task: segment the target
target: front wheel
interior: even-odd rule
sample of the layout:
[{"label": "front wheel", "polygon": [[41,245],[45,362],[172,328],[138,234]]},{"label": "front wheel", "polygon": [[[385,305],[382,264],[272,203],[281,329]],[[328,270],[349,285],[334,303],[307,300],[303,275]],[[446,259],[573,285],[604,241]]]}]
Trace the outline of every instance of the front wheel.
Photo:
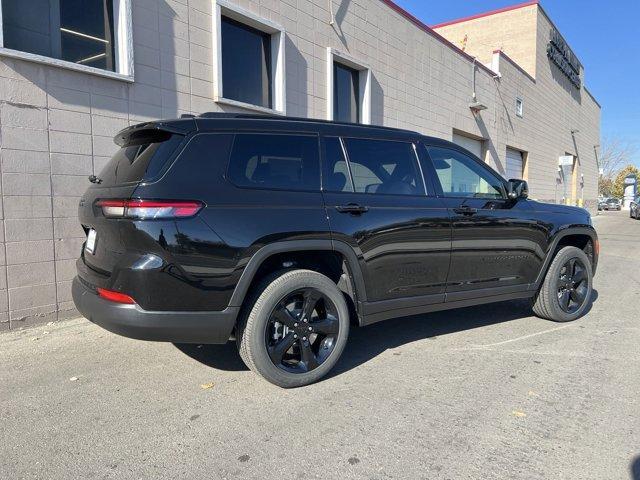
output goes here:
[{"label": "front wheel", "polygon": [[574,320],[583,315],[590,305],[592,290],[592,271],[591,264],[587,256],[581,249],[569,246],[561,249],[556,255],[551,264],[543,282],[534,300],[533,311],[539,317],[559,322],[566,322]]},{"label": "front wheel", "polygon": [[318,272],[307,270],[291,270],[274,274],[263,281],[253,293],[245,318],[238,327],[237,341],[241,357],[248,367],[273,384],[286,388],[303,386],[317,381],[326,375],[336,363],[343,352],[349,334],[349,309],[342,292],[333,281]]}]

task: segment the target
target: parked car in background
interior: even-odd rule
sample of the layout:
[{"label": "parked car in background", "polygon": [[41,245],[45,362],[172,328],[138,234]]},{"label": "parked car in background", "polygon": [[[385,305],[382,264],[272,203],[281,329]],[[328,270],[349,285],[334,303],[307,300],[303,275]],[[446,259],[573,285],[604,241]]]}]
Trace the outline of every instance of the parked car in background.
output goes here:
[{"label": "parked car in background", "polygon": [[640,195],[637,195],[630,203],[630,218],[633,218],[637,220],[640,219]]},{"label": "parked car in background", "polygon": [[304,119],[235,114],[205,114],[196,118],[151,122],[126,128],[115,137],[120,149],[80,200],[79,217],[87,237],[77,264],[78,275],[73,282],[73,299],[79,311],[88,319],[113,332],[133,338],[181,343],[224,343],[234,336],[242,359],[254,371],[278,386],[295,388],[318,380],[329,372],[343,352],[352,322],[360,327],[391,318],[500,301],[530,298],[535,315],[558,322],[576,320],[588,310],[600,246],[588,212],[582,208],[542,203],[528,199],[528,185],[521,179],[506,180],[467,150],[447,141],[397,129]]},{"label": "parked car in background", "polygon": [[611,210],[620,211],[621,209],[621,202],[619,199],[615,198],[612,197],[605,200],[602,206],[602,210],[607,210],[607,211]]},{"label": "parked car in background", "polygon": [[604,206],[607,200],[606,196],[605,198],[599,198],[597,202],[597,207],[598,211],[600,211],[604,210]]}]

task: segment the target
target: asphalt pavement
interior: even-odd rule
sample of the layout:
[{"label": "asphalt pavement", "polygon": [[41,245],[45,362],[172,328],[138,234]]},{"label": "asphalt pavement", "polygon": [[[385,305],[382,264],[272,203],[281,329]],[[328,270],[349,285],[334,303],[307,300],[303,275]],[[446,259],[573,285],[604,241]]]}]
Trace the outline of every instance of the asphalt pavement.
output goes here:
[{"label": "asphalt pavement", "polygon": [[570,324],[558,324],[532,317],[526,301],[510,302],[392,320],[353,331],[342,360],[330,377],[314,385],[293,390],[275,388],[245,369],[231,343],[225,346],[179,346],[123,339],[80,319],[0,335],[0,479],[180,479],[580,479],[640,479],[640,221],[630,220],[627,212],[605,212],[594,220],[602,244],[593,305],[587,316]]}]

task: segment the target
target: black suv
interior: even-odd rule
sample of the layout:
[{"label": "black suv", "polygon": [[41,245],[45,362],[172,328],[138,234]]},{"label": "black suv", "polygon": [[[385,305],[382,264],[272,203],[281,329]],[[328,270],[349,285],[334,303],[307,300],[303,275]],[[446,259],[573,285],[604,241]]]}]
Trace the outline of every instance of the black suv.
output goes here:
[{"label": "black suv", "polygon": [[559,322],[577,319],[589,308],[593,277],[598,259],[598,239],[586,210],[528,200],[526,181],[504,179],[472,154],[450,142],[396,129],[302,119],[234,114],[206,114],[196,117],[147,123],[127,128],[114,137],[120,149],[80,200],[79,219],[87,234],[73,285],[73,299],[79,311],[93,322],[113,332],[133,338],[181,343],[224,343],[234,336],[245,364],[271,382],[282,387],[301,386],[320,379],[337,363],[347,340],[351,321],[362,326],[390,318],[520,298],[531,298],[536,315]]}]

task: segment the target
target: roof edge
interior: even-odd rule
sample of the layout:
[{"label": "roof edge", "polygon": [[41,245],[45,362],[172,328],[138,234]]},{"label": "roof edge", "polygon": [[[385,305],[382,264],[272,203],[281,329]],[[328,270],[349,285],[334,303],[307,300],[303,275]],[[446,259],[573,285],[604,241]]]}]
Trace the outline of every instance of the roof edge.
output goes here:
[{"label": "roof edge", "polygon": [[494,77],[498,75],[498,74],[485,65],[477,61],[475,57],[465,52],[443,36],[436,32],[430,27],[403,8],[391,0],[380,0],[380,1],[412,23],[420,29],[453,50],[461,56],[469,61],[474,62],[482,70]]},{"label": "roof edge", "polygon": [[[543,7],[540,0],[530,0],[525,2],[473,15],[452,20],[430,26],[429,28],[433,30],[447,26],[482,18],[518,9],[536,5],[538,6],[540,12],[544,15],[551,25],[562,37],[564,40],[564,36],[553,20]],[[574,53],[574,54],[583,67],[584,67],[579,57]],[[569,42],[564,41],[569,45]]]},{"label": "roof edge", "polygon": [[603,109],[601,105],[591,92],[587,89],[586,84],[585,86],[583,82],[583,89],[598,107],[599,109]]},{"label": "roof edge", "polygon": [[526,2],[492,10],[485,12],[444,22],[432,26],[429,28],[435,29],[451,25],[485,17],[518,9],[528,7],[528,6],[539,5],[539,0],[531,0]]},{"label": "roof edge", "polygon": [[501,49],[497,49],[492,52],[494,54],[498,54],[505,58],[509,63],[521,73],[525,75],[529,79],[536,84],[536,79],[529,73],[520,65],[513,59]]}]

